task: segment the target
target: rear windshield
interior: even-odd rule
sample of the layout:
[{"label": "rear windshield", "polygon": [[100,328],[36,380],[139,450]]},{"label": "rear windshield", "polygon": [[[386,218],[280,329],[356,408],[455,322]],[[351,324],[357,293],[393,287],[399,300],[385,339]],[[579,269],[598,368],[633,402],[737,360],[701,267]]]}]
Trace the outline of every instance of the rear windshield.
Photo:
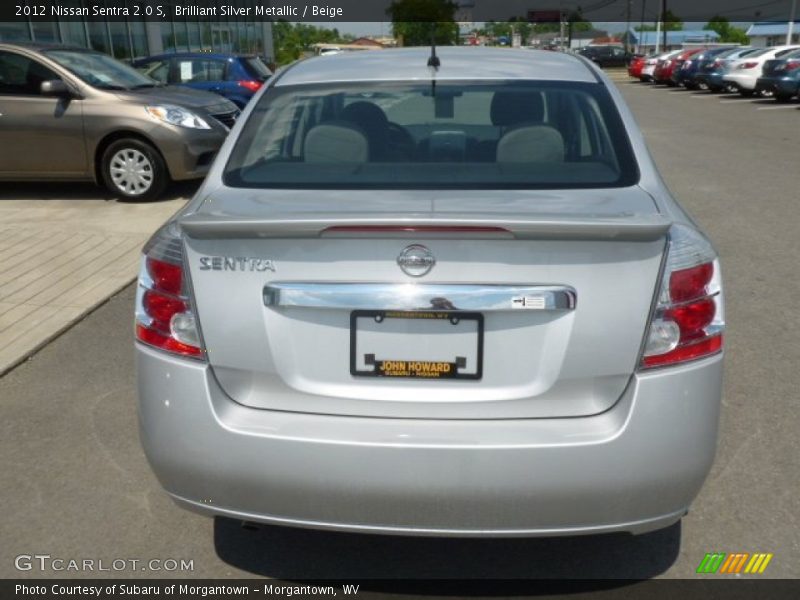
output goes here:
[{"label": "rear windshield", "polygon": [[771,48],[763,48],[749,53],[745,56],[752,58],[758,57],[764,54],[765,54],[771,50]]},{"label": "rear windshield", "polygon": [[426,82],[310,85],[271,88],[258,102],[245,126],[226,166],[225,183],[235,187],[330,188],[561,188],[612,187],[635,184],[639,175],[623,124],[604,85],[557,82],[430,83]]},{"label": "rear windshield", "polygon": [[272,75],[272,71],[268,67],[259,57],[249,57],[242,60],[244,65],[244,66],[249,75],[261,81],[265,81]]}]

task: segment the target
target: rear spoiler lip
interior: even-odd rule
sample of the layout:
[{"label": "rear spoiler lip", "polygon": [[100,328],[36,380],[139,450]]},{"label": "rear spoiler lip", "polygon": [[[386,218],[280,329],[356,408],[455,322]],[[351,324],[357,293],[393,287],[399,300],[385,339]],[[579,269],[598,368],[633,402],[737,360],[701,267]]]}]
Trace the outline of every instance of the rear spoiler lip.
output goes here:
[{"label": "rear spoiler lip", "polygon": [[[287,215],[271,218],[238,218],[192,214],[179,218],[178,223],[189,238],[198,239],[320,238],[325,237],[326,230],[334,228],[382,227],[459,228],[458,238],[487,238],[486,227],[493,227],[508,232],[515,239],[593,240],[653,241],[663,238],[673,222],[661,214],[645,215],[635,214],[593,217],[589,215],[526,217],[496,214],[474,215],[454,217],[424,215],[378,216],[322,215],[317,213],[312,215]],[[385,232],[366,232],[337,233],[335,237],[368,238],[389,238]],[[405,232],[402,237],[441,237],[448,234],[425,232]],[[470,227],[477,228],[474,234],[463,230]]]}]

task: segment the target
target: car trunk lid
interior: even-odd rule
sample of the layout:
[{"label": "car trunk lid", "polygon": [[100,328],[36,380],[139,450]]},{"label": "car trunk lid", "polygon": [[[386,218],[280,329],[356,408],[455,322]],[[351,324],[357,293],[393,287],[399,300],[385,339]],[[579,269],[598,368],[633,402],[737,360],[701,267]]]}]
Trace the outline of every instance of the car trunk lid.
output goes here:
[{"label": "car trunk lid", "polygon": [[[181,219],[190,274],[208,358],[221,387],[237,402],[257,408],[319,413],[406,418],[517,418],[582,416],[605,411],[619,399],[636,367],[661,265],[669,221],[659,214],[651,197],[637,187],[611,190],[527,191],[485,192],[373,192],[359,191],[225,190],[223,203],[214,192],[196,212]],[[413,271],[430,265],[412,250],[404,263],[401,254],[422,246],[436,262],[424,276]]]}]

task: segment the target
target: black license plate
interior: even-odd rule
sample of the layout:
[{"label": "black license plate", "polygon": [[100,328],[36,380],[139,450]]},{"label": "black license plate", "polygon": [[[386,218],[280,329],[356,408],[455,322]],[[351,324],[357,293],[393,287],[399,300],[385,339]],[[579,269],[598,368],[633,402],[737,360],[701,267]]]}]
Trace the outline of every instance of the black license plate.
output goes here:
[{"label": "black license plate", "polygon": [[350,371],[353,376],[364,377],[379,377],[403,379],[457,379],[478,380],[482,378],[483,356],[484,318],[481,313],[467,312],[358,310],[351,313],[350,328]]}]

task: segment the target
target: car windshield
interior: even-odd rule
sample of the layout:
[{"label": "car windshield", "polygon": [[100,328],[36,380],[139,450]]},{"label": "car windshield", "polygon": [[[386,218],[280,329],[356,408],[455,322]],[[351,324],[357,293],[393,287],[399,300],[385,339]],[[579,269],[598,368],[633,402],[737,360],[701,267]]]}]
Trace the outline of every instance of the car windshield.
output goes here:
[{"label": "car windshield", "polygon": [[232,152],[225,173],[225,182],[233,187],[344,188],[573,188],[633,185],[638,179],[638,171],[624,126],[605,86],[596,83],[503,81],[499,82],[433,82],[338,84],[271,87],[254,108]]},{"label": "car windshield", "polygon": [[74,50],[48,50],[46,55],[70,71],[85,82],[97,88],[104,89],[125,90],[155,86],[159,83],[144,75],[133,68],[111,57],[97,52]]}]

